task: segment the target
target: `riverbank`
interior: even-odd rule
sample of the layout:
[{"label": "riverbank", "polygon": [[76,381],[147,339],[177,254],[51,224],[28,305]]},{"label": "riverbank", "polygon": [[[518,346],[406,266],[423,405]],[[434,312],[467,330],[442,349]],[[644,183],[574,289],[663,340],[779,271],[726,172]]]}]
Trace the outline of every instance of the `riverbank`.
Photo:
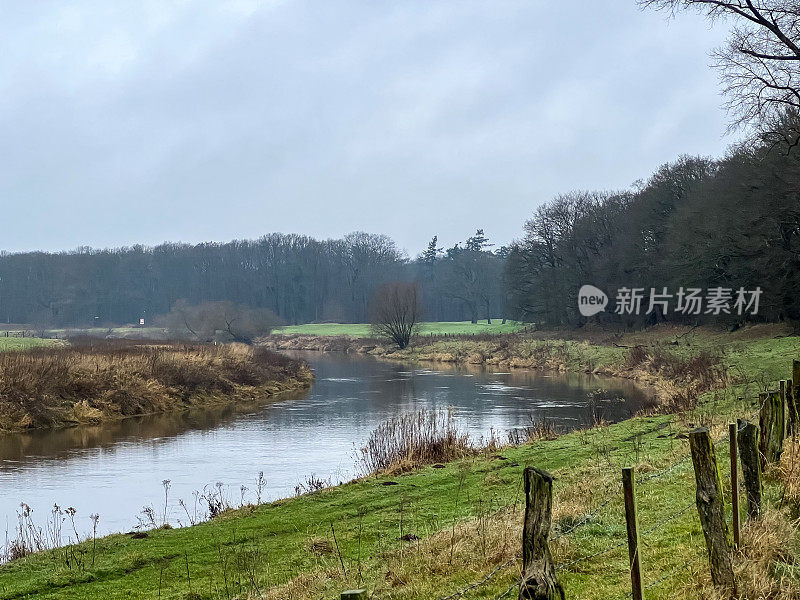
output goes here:
[{"label": "riverbank", "polygon": [[[757,408],[757,393],[790,375],[792,359],[800,357],[800,339],[768,327],[734,334],[687,332],[678,341],[694,336],[689,354],[722,346],[724,383],[700,395],[690,408],[668,415],[648,415],[514,447],[493,450],[450,463],[421,468],[402,475],[370,477],[301,497],[224,513],[209,522],[183,529],[151,531],[143,535],[115,535],[62,550],[31,555],[0,568],[0,599],[35,595],[40,598],[257,598],[305,600],[336,597],[343,589],[365,586],[375,599],[438,599],[479,583],[465,598],[495,598],[512,587],[518,575],[522,501],[520,485],[523,467],[531,464],[555,474],[552,552],[568,597],[585,599],[624,598],[630,588],[622,493],[618,490],[620,468],[633,465],[637,473],[642,556],[648,598],[710,598],[707,561],[694,503],[694,476],[688,454],[687,431],[698,424],[709,426],[717,444],[727,498],[730,483],[724,461],[726,424],[737,417],[752,418]],[[735,567],[750,591],[757,581],[761,591],[743,597],[794,598],[798,592],[792,569],[798,550],[790,517],[799,507],[796,491],[783,496],[785,473],[768,471],[765,493],[769,517],[745,527],[743,548],[734,555]],[[620,366],[638,361],[641,353],[626,337],[608,345],[582,340],[565,340],[570,365],[588,365],[593,354],[599,364],[617,354]],[[674,340],[663,331],[653,337],[670,346]],[[572,352],[573,344],[588,344],[578,359]],[[80,563],[68,559],[74,555],[84,557]]]},{"label": "riverbank", "polygon": [[33,348],[25,351],[0,353],[0,431],[62,427],[205,406],[233,404],[271,396],[309,386],[314,376],[305,365],[264,348],[256,348],[235,344],[217,346],[175,343],[144,343],[88,339],[73,344]]},{"label": "riverbank", "polygon": [[728,374],[725,356],[742,348],[756,348],[773,340],[793,338],[788,327],[777,325],[755,325],[731,333],[721,329],[667,326],[654,327],[641,332],[606,331],[587,327],[580,330],[563,330],[496,335],[418,336],[409,348],[401,350],[375,338],[358,338],[349,336],[273,335],[260,343],[275,350],[293,350],[360,353],[388,359],[416,362],[434,362],[498,366],[504,368],[540,369],[563,372],[583,372],[632,380],[653,390],[665,412],[689,408],[697,396],[711,389],[725,386]]}]

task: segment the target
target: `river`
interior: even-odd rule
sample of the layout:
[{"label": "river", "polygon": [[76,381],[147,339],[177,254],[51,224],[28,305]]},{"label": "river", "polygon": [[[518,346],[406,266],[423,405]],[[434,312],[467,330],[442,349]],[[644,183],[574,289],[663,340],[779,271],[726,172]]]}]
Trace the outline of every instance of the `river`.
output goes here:
[{"label": "river", "polygon": [[[0,436],[0,513],[12,538],[21,501],[32,507],[34,520],[43,526],[55,502],[62,508],[75,507],[77,527],[82,534],[91,530],[90,514],[99,514],[98,534],[130,530],[139,524],[144,506],[151,506],[160,524],[166,503],[167,520],[174,524],[187,524],[204,503],[196,498],[204,491],[218,493],[217,482],[230,505],[255,501],[258,494],[258,473],[263,472],[262,501],[294,495],[296,486],[311,475],[337,483],[357,476],[356,454],[373,429],[387,418],[414,410],[452,407],[459,425],[476,439],[494,432],[505,439],[508,430],[545,418],[563,431],[581,427],[592,421],[589,398],[594,394],[607,399],[597,410],[608,421],[622,420],[648,401],[648,394],[627,381],[580,374],[561,374],[452,365],[417,366],[346,354],[294,353],[308,361],[317,376],[311,389],[245,408],[208,410],[133,418],[110,424]],[[169,480],[166,500],[164,481]]]}]

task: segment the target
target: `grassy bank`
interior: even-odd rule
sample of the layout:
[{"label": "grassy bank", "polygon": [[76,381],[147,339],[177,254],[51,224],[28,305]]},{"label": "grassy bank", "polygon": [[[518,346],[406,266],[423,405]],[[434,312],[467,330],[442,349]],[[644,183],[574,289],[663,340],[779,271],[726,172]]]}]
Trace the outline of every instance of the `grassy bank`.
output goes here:
[{"label": "grassy bank", "polygon": [[304,365],[263,348],[254,349],[243,345],[208,345],[169,343],[155,344],[87,339],[68,345],[37,347],[23,351],[0,353],[0,430],[52,427],[109,420],[205,405],[243,401],[309,385],[312,376]]},{"label": "grassy bank", "polygon": [[[724,457],[726,424],[731,418],[752,416],[757,406],[756,393],[788,376],[793,358],[800,357],[800,339],[773,328],[754,328],[732,334],[695,330],[661,330],[607,340],[538,338],[520,343],[542,345],[566,368],[653,371],[654,376],[706,353],[722,353],[715,364],[724,366],[724,378],[677,414],[645,416],[514,447],[490,450],[449,463],[424,467],[404,474],[372,477],[293,499],[226,512],[211,521],[186,529],[150,531],[147,536],[117,535],[57,551],[28,556],[0,568],[0,598],[252,598],[289,599],[336,598],[343,589],[364,585],[376,599],[443,598],[478,583],[462,597],[493,599],[512,587],[519,573],[523,467],[533,464],[556,475],[552,551],[569,598],[624,598],[630,588],[622,495],[619,480],[621,466],[637,467],[643,567],[648,598],[710,598],[707,561],[694,502],[695,485],[685,432],[699,424],[709,426],[718,442],[724,485],[730,486]],[[796,598],[799,593],[793,564],[798,548],[788,519],[800,512],[797,490],[783,496],[783,508],[778,508],[787,474],[771,470],[767,475],[766,497],[771,509],[767,519],[744,530],[744,547],[734,555],[746,598]],[[448,348],[471,356],[476,347]],[[787,443],[788,456],[796,456],[796,448]]]}]

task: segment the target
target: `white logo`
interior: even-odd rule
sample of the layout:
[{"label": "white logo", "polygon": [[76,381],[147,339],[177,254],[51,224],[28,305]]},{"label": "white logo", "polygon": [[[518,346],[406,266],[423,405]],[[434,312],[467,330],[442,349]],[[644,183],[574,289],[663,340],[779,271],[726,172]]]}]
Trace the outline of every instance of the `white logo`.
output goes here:
[{"label": "white logo", "polygon": [[608,296],[601,290],[591,285],[583,285],[580,289],[578,295],[578,306],[580,314],[586,317],[592,316],[604,310],[608,303]]}]

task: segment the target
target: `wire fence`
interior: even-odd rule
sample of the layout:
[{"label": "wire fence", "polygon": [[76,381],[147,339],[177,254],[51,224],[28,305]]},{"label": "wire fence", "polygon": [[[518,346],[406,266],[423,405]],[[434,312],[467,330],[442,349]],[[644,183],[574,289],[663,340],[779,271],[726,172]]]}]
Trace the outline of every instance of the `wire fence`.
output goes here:
[{"label": "wire fence", "polygon": [[516,588],[521,584],[521,579],[520,579],[516,581],[508,588],[499,595],[494,598],[494,600],[501,600],[501,599],[506,597]]},{"label": "wire fence", "polygon": [[463,596],[470,591],[481,587],[486,584],[500,571],[504,568],[516,562],[520,559],[520,556],[516,556],[511,559],[499,565],[482,579],[461,589],[450,595],[438,599],[441,600],[452,600]]},{"label": "wire fence", "polygon": [[[553,541],[566,538],[581,528],[591,523],[616,500],[621,500],[620,493],[624,488],[621,484],[608,492],[597,505],[566,529],[557,532],[549,539]],[[692,454],[685,454],[675,462],[656,472],[645,474],[636,479],[636,485],[645,486],[653,482],[679,473],[691,463],[695,469],[707,469],[700,458],[693,458]],[[670,514],[660,516],[656,522],[636,535],[635,539],[641,540],[666,527],[696,507],[702,512],[700,495],[696,499]],[[576,566],[609,554],[633,543],[627,538],[597,551],[554,566],[555,572],[562,573]],[[519,560],[518,555],[496,567],[481,579],[453,593],[437,600],[452,600],[463,597],[470,592],[488,585],[499,573]],[[680,572],[690,567],[691,561],[686,561],[663,573],[655,579],[638,588],[642,590],[650,590],[673,578]],[[519,575],[511,585],[493,599],[500,600],[507,597],[522,584],[523,580]],[[755,412],[746,414],[749,420],[757,419],[764,409],[767,398],[755,403]],[[724,435],[710,442],[713,448],[730,441],[730,430],[726,430]],[[634,488],[630,486],[626,490],[629,500]],[[636,594],[632,590],[623,597],[630,598]],[[629,573],[633,574],[635,566],[632,560]],[[783,381],[781,387],[782,400],[786,402],[783,392]],[[635,507],[631,511],[635,523]],[[787,387],[793,385],[790,379]],[[703,521],[704,532],[707,523]],[[796,413],[793,418],[797,421]],[[641,546],[640,540],[637,545]]]},{"label": "wire fence", "polygon": [[[581,528],[593,522],[595,517],[616,501],[621,501],[621,483],[608,493],[599,504],[566,530],[560,531],[550,538],[553,541],[565,538]],[[470,592],[488,585],[501,571],[518,561],[522,558],[518,555],[497,566],[484,577],[447,596],[442,597],[437,600],[452,600],[462,598]],[[688,466],[691,462],[691,455],[687,454],[659,471],[643,475],[636,480],[637,485],[645,486],[653,482],[678,473],[683,466]],[[609,554],[628,545],[627,538],[600,550],[555,566],[556,572],[565,572],[575,566]],[[678,519],[696,506],[696,502],[692,501],[678,510],[660,518],[650,527],[640,532],[640,537],[644,538],[665,527],[670,523]],[[688,566],[686,562],[669,571],[646,585],[643,589],[650,589],[669,579]],[[500,600],[506,597],[521,584],[522,579],[519,578],[493,600]],[[726,433],[714,442],[715,447],[728,440],[730,434]],[[633,593],[628,593],[626,597],[630,598]]]},{"label": "wire fence", "polygon": [[[582,516],[580,520],[567,529],[559,532],[550,538],[554,541],[566,537],[592,522],[596,516],[615,501],[621,500],[619,494],[622,489],[621,483],[605,496],[601,503],[589,512]],[[521,556],[517,555],[496,567],[481,579],[437,600],[453,600],[463,597],[470,592],[489,584],[499,572],[520,560]],[[607,554],[619,548],[627,546],[627,539],[595,553],[556,566],[557,571],[564,571],[573,566]],[[640,478],[637,483],[641,485],[646,485],[654,480],[662,478],[676,471],[678,467],[686,463],[690,457],[685,456],[660,471],[648,474]],[[649,534],[681,516],[695,505],[691,503],[665,519],[659,521],[649,529],[642,532],[642,536]],[[504,598],[516,587],[520,584],[520,578],[494,600]]]},{"label": "wire fence", "polygon": [[[677,572],[686,568],[691,564],[688,561],[672,569],[664,574],[660,577],[655,580],[644,586],[644,589],[647,590],[651,589],[657,586],[677,574]],[[627,597],[631,597],[633,595],[632,592],[627,594]]]}]

